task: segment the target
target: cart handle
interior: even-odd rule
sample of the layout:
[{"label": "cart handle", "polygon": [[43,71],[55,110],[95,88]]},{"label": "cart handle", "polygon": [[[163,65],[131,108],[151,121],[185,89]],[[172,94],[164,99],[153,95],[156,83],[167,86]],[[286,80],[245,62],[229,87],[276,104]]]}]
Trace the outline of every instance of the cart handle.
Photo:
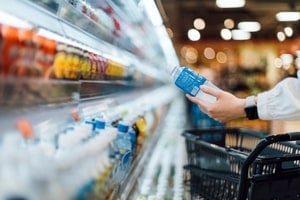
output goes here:
[{"label": "cart handle", "polygon": [[246,159],[242,167],[241,171],[240,184],[238,194],[238,200],[245,200],[247,195],[247,183],[248,171],[250,166],[254,161],[266,147],[273,143],[287,141],[293,141],[300,140],[300,132],[291,132],[289,133],[281,134],[268,136],[261,140],[256,146]]}]

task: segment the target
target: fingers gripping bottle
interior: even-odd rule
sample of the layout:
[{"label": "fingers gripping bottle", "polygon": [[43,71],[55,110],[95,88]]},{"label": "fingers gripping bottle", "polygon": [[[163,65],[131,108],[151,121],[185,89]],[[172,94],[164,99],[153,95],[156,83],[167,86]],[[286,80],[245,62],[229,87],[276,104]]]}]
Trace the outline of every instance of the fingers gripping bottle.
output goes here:
[{"label": "fingers gripping bottle", "polygon": [[216,97],[213,96],[203,92],[200,88],[201,85],[205,85],[214,89],[219,89],[218,87],[214,85],[211,81],[208,80],[203,76],[188,68],[188,67],[182,66],[184,67],[174,67],[171,72],[171,75],[174,81],[175,85],[179,88],[184,92],[190,95],[212,103],[216,101]]}]

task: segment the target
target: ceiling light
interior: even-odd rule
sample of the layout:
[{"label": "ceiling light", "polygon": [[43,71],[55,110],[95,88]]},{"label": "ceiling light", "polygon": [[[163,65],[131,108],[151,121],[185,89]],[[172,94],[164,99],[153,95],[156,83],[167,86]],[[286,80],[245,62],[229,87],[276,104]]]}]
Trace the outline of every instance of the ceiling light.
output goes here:
[{"label": "ceiling light", "polygon": [[280,31],[280,32],[277,33],[277,39],[281,42],[283,42],[286,38],[285,34],[284,33]]},{"label": "ceiling light", "polygon": [[230,40],[232,38],[232,34],[230,30],[225,28],[223,28],[220,33],[222,38],[222,39],[226,40]]},{"label": "ceiling light", "polygon": [[290,54],[281,54],[280,57],[282,61],[283,66],[284,65],[288,65],[292,64],[293,60],[293,56]]},{"label": "ceiling light", "polygon": [[251,38],[251,34],[249,32],[237,29],[233,29],[235,30],[232,30],[232,39],[237,40],[249,40]]},{"label": "ceiling light", "polygon": [[217,61],[220,63],[226,63],[227,61],[227,55],[223,52],[218,52],[216,56]]},{"label": "ceiling light", "polygon": [[285,27],[284,29],[284,33],[285,33],[287,37],[291,37],[293,34],[293,29],[290,27]]},{"label": "ceiling light", "polygon": [[235,24],[233,20],[233,19],[228,18],[224,20],[224,25],[227,29],[231,29],[234,28]]},{"label": "ceiling light", "polygon": [[293,62],[293,55],[289,54],[281,54],[280,57],[282,61],[282,64],[284,69],[288,69],[290,67]]},{"label": "ceiling light", "polygon": [[296,50],[296,54],[297,58],[300,58],[300,50]]},{"label": "ceiling light", "polygon": [[209,47],[208,47],[204,49],[204,56],[208,59],[214,59],[216,52],[215,54],[215,50]]},{"label": "ceiling light", "polygon": [[253,21],[246,21],[238,23],[238,28],[245,31],[252,32],[256,32],[260,30],[261,28],[261,26],[259,22]]},{"label": "ceiling light", "polygon": [[300,18],[300,12],[292,11],[281,11],[283,12],[278,12],[276,15],[276,17],[278,21],[298,21]]},{"label": "ceiling light", "polygon": [[245,4],[245,0],[216,0],[216,5],[220,8],[236,8],[243,7]]},{"label": "ceiling light", "polygon": [[206,25],[204,20],[201,18],[196,18],[193,23],[194,27],[199,30],[203,30],[204,29]]},{"label": "ceiling light", "polygon": [[190,64],[193,64],[197,62],[198,58],[198,51],[194,48],[187,48],[187,50],[184,56],[185,60]]},{"label": "ceiling light", "polygon": [[297,69],[300,69],[300,59],[298,58],[296,58],[295,61],[295,65]]},{"label": "ceiling light", "polygon": [[281,68],[282,66],[282,60],[279,58],[275,58],[274,61],[274,66],[277,68]]},{"label": "ceiling light", "polygon": [[192,41],[198,41],[199,40],[201,36],[199,31],[195,29],[189,29],[188,32],[188,38]]}]

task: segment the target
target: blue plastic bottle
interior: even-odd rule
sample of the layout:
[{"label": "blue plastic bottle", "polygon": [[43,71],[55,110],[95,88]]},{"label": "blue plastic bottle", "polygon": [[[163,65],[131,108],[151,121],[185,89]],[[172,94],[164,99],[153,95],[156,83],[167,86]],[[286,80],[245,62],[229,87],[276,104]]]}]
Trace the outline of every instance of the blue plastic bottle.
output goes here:
[{"label": "blue plastic bottle", "polygon": [[135,130],[131,127],[130,126],[128,133],[129,133],[132,149],[131,148],[132,154],[132,156],[135,156],[136,151],[137,139],[137,135],[136,130]]},{"label": "blue plastic bottle", "polygon": [[217,89],[219,88],[210,81],[208,80],[203,76],[188,68],[189,67],[182,66],[184,67],[174,67],[172,71],[171,70],[171,75],[174,81],[175,85],[179,88],[184,92],[190,95],[213,103],[213,102],[217,101],[215,97],[206,93],[202,92],[200,88],[201,85],[206,85],[212,88]]},{"label": "blue plastic bottle", "polygon": [[117,124],[118,132],[117,137],[115,141],[115,146],[117,147],[117,151],[119,151],[115,153],[120,155],[120,161],[115,179],[117,183],[121,182],[125,176],[129,169],[131,165],[132,157],[132,145],[130,137],[128,133],[129,127],[130,126],[121,121]]}]

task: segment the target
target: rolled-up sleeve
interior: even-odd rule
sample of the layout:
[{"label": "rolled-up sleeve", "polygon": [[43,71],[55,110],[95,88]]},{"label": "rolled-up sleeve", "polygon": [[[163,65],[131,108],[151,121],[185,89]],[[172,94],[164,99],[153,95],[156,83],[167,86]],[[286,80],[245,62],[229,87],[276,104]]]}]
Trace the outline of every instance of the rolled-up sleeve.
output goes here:
[{"label": "rolled-up sleeve", "polygon": [[260,119],[267,120],[300,120],[300,78],[299,80],[300,75],[300,71],[298,71],[298,78],[294,78],[290,77],[283,80],[276,85],[271,89],[265,92],[258,94],[257,99],[258,114]]}]

